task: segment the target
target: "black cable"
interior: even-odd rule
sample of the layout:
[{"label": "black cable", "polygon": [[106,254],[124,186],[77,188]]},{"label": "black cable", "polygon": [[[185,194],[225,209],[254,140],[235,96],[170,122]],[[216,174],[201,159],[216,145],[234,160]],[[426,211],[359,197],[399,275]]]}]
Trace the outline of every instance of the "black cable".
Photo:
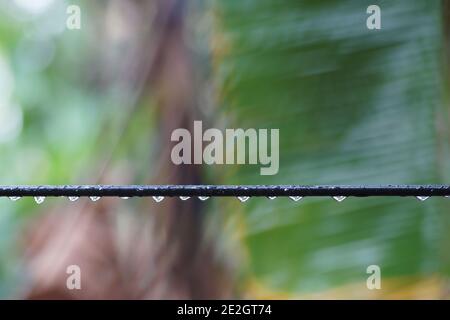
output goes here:
[{"label": "black cable", "polygon": [[40,197],[52,197],[65,196],[80,197],[84,196],[99,197],[137,197],[160,196],[169,197],[182,196],[189,197],[193,196],[246,197],[265,197],[276,196],[285,197],[289,196],[294,197],[341,196],[365,197],[378,196],[414,196],[418,197],[441,196],[450,196],[450,185],[382,185],[378,186],[326,185],[307,186],[297,185],[67,185],[61,186],[44,185],[40,186],[0,186],[0,197],[21,197],[25,196]]}]

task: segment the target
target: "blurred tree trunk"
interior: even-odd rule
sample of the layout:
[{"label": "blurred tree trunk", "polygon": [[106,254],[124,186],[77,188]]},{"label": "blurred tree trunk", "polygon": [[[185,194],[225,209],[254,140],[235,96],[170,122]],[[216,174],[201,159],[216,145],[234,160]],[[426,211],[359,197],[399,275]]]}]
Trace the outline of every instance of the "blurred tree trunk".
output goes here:
[{"label": "blurred tree trunk", "polygon": [[[176,198],[167,198],[161,203],[156,204],[150,199],[146,199],[138,217],[129,218],[130,226],[124,236],[119,235],[113,211],[117,203],[117,199],[104,199],[94,204],[79,202],[70,206],[63,215],[58,209],[42,218],[34,225],[27,243],[28,250],[26,264],[30,272],[31,284],[22,295],[30,299],[67,298],[77,299],[106,298],[158,299],[162,298],[183,299],[228,298],[233,291],[228,271],[223,268],[214,253],[214,247],[204,234],[203,204],[197,199],[182,201]],[[144,79],[144,93],[151,91],[158,101],[159,140],[157,163],[149,163],[149,171],[157,174],[150,182],[158,184],[203,184],[201,168],[195,165],[175,166],[170,159],[170,134],[176,128],[192,129],[193,120],[197,119],[195,79],[191,58],[184,41],[186,4],[184,0],[158,0],[154,1],[130,1],[144,17],[151,14],[150,10],[156,10],[150,36],[137,45],[141,48],[133,62],[135,68],[128,68],[128,79]],[[68,290],[66,286],[66,267],[72,264],[80,265],[82,275],[82,290]],[[144,70],[141,66],[150,66]]]}]

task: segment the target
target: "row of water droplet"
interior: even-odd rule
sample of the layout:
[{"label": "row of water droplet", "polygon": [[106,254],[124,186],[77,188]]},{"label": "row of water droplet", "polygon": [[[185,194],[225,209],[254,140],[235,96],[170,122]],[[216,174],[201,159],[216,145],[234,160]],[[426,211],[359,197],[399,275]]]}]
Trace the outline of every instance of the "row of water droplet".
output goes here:
[{"label": "row of water droplet", "polygon": [[[46,197],[44,196],[35,196],[34,199],[37,204],[41,204],[45,201]],[[245,202],[250,199],[250,196],[238,196],[236,197],[240,202]],[[348,196],[333,196],[332,198],[337,201],[340,202],[344,201]],[[290,199],[296,202],[304,198],[301,196],[289,196]],[[157,202],[163,201],[165,197],[163,196],[153,196],[152,198]],[[416,196],[417,200],[423,201],[427,200],[431,196]],[[94,202],[99,200],[102,197],[98,196],[89,196],[90,200]],[[80,198],[77,196],[69,196],[68,199],[73,202],[78,200]],[[198,200],[205,201],[211,197],[208,196],[198,196]],[[13,201],[16,201],[22,198],[19,196],[12,196],[8,198]],[[192,197],[186,196],[179,196],[180,199],[184,201],[189,199]],[[268,199],[273,200],[277,198],[277,196],[267,196]],[[119,197],[122,199],[129,199],[129,197]],[[450,198],[450,196],[445,196],[446,198]]]}]

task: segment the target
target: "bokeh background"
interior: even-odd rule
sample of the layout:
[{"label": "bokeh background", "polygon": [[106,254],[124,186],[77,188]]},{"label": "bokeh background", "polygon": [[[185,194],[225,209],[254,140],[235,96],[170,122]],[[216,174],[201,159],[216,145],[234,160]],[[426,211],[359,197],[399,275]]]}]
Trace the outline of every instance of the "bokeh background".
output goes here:
[{"label": "bokeh background", "polygon": [[[447,1],[429,0],[366,1],[246,0],[100,0],[94,1],[30,0],[0,0],[0,184],[411,184],[448,183],[450,171],[448,111],[448,40],[449,12]],[[73,203],[64,198],[49,198],[40,206],[28,197],[15,201],[0,198],[0,298],[121,298],[144,299],[177,298],[364,298],[448,298],[450,266],[449,199],[433,198],[420,202],[413,198],[382,198],[348,199],[340,203],[328,198],[306,198],[301,200],[253,198],[243,204],[235,199],[211,198],[206,201],[170,199],[157,203],[150,199],[81,199]],[[173,166],[170,159],[172,129],[191,128],[194,120],[202,120],[205,128],[280,128],[280,170],[276,176],[260,176],[259,165]],[[82,290],[66,289],[66,267],[73,264],[82,267]],[[373,3],[381,6],[382,30],[368,30],[366,8]],[[381,266],[382,290],[368,290],[366,267],[373,264]],[[67,7],[73,3],[81,7],[81,30],[66,29]]]}]

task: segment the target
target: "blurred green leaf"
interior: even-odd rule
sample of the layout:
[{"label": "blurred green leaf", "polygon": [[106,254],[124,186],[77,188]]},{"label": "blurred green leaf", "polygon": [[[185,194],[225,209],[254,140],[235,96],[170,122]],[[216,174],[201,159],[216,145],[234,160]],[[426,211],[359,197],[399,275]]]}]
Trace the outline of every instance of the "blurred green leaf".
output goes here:
[{"label": "blurred green leaf", "polygon": [[[438,120],[447,125],[447,114],[443,107],[441,50],[442,42],[441,1],[375,1],[382,10],[382,30],[375,31],[366,29],[366,9],[374,1],[333,1],[217,0],[214,5],[217,27],[213,35],[219,44],[215,74],[221,84],[222,112],[234,119],[227,127],[280,128],[280,172],[274,176],[260,176],[258,166],[240,166],[238,170],[230,170],[225,182],[232,184],[381,184],[444,183],[448,172],[441,164],[449,160],[446,131],[438,130]],[[248,276],[274,292],[287,292],[293,295],[324,291],[353,283],[361,290],[356,293],[346,292],[347,297],[368,292],[366,288],[366,268],[373,264],[381,266],[383,281],[400,277],[415,279],[445,273],[448,268],[442,249],[449,245],[445,235],[446,215],[449,206],[444,199],[434,198],[422,203],[412,198],[350,198],[341,203],[328,199],[307,198],[298,203],[283,199],[252,199],[242,207],[245,229],[242,240],[248,254]],[[386,296],[391,292],[383,289]]]}]

